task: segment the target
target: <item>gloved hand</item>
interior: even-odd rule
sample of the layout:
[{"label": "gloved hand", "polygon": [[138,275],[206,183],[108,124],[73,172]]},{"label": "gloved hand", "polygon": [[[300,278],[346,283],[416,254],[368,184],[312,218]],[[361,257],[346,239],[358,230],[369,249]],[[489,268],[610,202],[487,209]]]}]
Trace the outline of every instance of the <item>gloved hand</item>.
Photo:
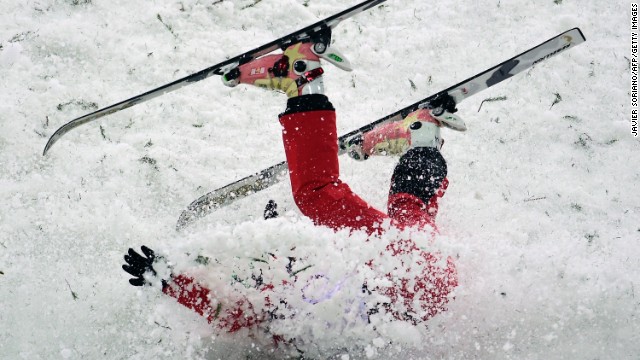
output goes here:
[{"label": "gloved hand", "polygon": [[359,161],[363,161],[368,159],[369,155],[365,153],[363,146],[364,141],[362,133],[352,137],[347,140],[345,145],[345,149],[349,157]]},{"label": "gloved hand", "polygon": [[156,258],[155,253],[147,247],[143,245],[141,248],[142,252],[145,256],[139,254],[130,247],[128,251],[128,255],[124,255],[124,260],[128,263],[121,266],[124,270],[135,278],[129,279],[129,283],[134,286],[151,285],[144,277],[144,273],[151,272],[155,277],[157,274],[153,267],[153,264]]},{"label": "gloved hand", "polygon": [[263,214],[265,220],[276,218],[280,215],[277,211],[277,203],[273,200],[269,200],[266,206]]}]

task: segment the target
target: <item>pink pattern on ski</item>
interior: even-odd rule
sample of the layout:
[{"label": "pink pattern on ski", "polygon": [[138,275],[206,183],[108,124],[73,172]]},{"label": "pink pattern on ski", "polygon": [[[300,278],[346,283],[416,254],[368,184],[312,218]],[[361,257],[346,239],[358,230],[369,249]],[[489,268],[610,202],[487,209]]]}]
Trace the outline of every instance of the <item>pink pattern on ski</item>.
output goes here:
[{"label": "pink pattern on ski", "polygon": [[364,134],[363,139],[363,150],[368,155],[375,155],[382,152],[390,146],[397,148],[408,148],[411,144],[411,138],[409,128],[411,124],[417,121],[433,123],[440,126],[440,123],[431,115],[429,110],[425,109],[419,109],[409,114],[404,120],[393,122],[379,126]]}]

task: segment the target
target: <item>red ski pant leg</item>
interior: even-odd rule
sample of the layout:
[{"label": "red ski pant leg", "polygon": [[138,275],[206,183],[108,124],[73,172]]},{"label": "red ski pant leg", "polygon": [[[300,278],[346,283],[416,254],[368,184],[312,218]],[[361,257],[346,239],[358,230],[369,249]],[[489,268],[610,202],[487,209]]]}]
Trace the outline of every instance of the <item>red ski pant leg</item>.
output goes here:
[{"label": "red ski pant leg", "polygon": [[406,193],[399,193],[395,194],[390,194],[388,199],[387,210],[388,214],[401,228],[414,226],[423,227],[427,225],[435,227],[434,218],[430,216],[426,211],[424,202],[416,196]]},{"label": "red ski pant leg", "polygon": [[329,227],[336,230],[341,228],[362,229],[370,233],[379,232],[381,223],[388,219],[388,216],[372,207],[351,191],[348,185],[339,180],[338,146],[335,111],[331,110],[315,110],[282,115],[280,121],[283,127],[283,141],[288,164],[294,201],[304,215],[308,216],[315,224]]},{"label": "red ski pant leg", "polygon": [[403,226],[424,226],[429,225],[435,228],[435,218],[438,208],[438,201],[448,186],[446,161],[438,149],[429,147],[417,147],[409,150],[402,156],[396,166],[392,177],[388,202],[388,215]]},{"label": "red ski pant leg", "polygon": [[390,194],[388,199],[387,212],[392,219],[401,227],[409,227],[414,226],[423,227],[428,225],[437,230],[435,220],[438,210],[438,201],[444,194],[448,186],[448,180],[445,178],[440,187],[436,192],[429,200],[427,204],[417,196],[407,193],[402,193]]}]

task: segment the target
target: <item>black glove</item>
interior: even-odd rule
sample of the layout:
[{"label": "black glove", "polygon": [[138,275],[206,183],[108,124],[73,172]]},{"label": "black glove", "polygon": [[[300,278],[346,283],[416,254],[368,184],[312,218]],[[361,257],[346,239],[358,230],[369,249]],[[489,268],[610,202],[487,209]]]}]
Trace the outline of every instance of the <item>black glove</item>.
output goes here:
[{"label": "black glove", "polygon": [[437,94],[433,100],[429,101],[429,107],[432,109],[437,109],[439,108],[450,113],[455,113],[457,110],[455,101],[453,97],[445,92]]},{"label": "black glove", "polygon": [[265,220],[276,218],[280,215],[277,211],[277,203],[273,200],[269,200],[269,201],[266,206],[263,214]]},{"label": "black glove", "polygon": [[145,256],[139,254],[130,247],[128,251],[128,255],[124,255],[124,260],[128,263],[121,266],[124,270],[135,278],[129,279],[129,283],[134,286],[150,285],[150,283],[144,279],[143,275],[147,272],[151,272],[155,276],[157,274],[153,267],[153,263],[156,257],[153,251],[145,246],[141,247],[142,252]]}]

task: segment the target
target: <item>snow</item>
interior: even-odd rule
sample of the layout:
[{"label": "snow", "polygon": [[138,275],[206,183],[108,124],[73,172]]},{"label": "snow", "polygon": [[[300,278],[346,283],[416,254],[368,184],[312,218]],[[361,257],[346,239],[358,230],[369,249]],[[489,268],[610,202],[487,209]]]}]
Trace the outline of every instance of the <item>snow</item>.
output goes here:
[{"label": "snow", "polygon": [[[341,24],[334,33],[334,43],[356,67],[351,74],[326,65],[325,86],[338,113],[340,133],[347,132],[468,77],[574,26],[581,27],[588,41],[466,101],[458,107],[470,130],[464,134],[443,130],[451,185],[442,202],[438,221],[442,234],[428,247],[455,256],[461,281],[447,312],[432,319],[427,330],[402,323],[380,323],[377,331],[358,322],[356,309],[347,309],[358,291],[363,261],[377,252],[380,244],[365,243],[365,237],[316,228],[296,211],[285,182],[214,213],[180,234],[173,229],[182,209],[200,195],[283,160],[277,114],[284,109],[285,96],[245,87],[227,89],[214,77],[76,129],[61,139],[45,158],[41,154],[48,137],[68,120],[180,78],[355,4],[336,0],[111,1],[97,0],[0,0],[0,257],[0,358],[5,359],[217,359],[281,357],[257,339],[215,333],[203,319],[151,288],[132,288],[120,267],[126,249],[144,244],[165,255],[177,270],[191,271],[211,282],[231,269],[242,270],[247,257],[274,251],[284,254],[294,245],[296,256],[306,256],[333,281],[344,280],[343,292],[317,309],[300,301],[310,311],[307,320],[283,325],[282,332],[297,333],[313,355],[346,359],[370,358],[455,359],[634,359],[640,352],[637,288],[640,284],[640,178],[639,143],[629,132],[629,7],[621,1],[526,0],[439,2],[391,0]],[[383,209],[394,158],[375,158],[362,163],[342,158],[343,180],[374,205]],[[280,204],[281,218],[264,222],[261,211],[269,198]],[[209,268],[192,264],[199,253],[222,262]],[[484,99],[501,96],[507,100],[483,103]],[[338,310],[351,322],[335,321]]]}]

